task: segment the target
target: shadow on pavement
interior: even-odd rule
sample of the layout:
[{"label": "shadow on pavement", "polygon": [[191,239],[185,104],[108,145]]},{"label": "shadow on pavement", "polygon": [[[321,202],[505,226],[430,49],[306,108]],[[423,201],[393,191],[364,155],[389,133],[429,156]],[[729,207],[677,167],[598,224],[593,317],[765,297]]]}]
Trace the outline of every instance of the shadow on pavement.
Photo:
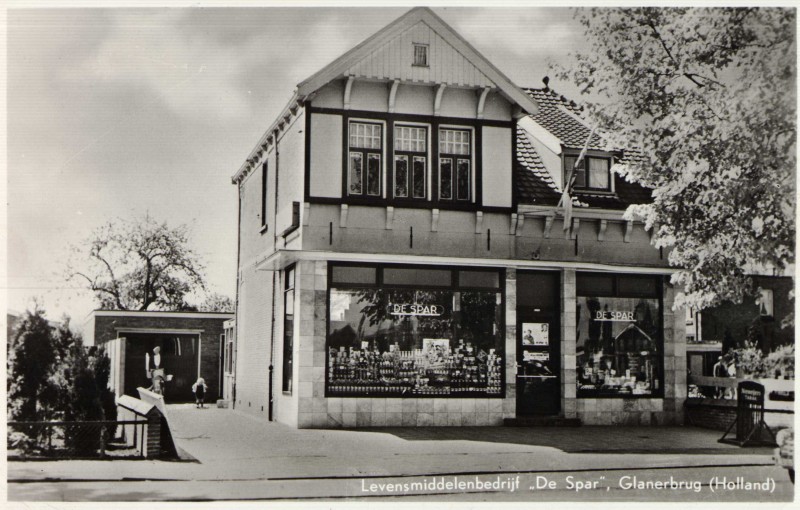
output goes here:
[{"label": "shadow on pavement", "polygon": [[550,427],[416,427],[401,428],[397,427],[349,429],[358,432],[378,432],[390,434],[407,441],[459,441],[474,441],[548,447],[571,453],[623,454],[628,453],[723,455],[763,455],[772,453],[772,447],[740,447],[718,443],[722,433],[718,431],[692,427],[635,427],[583,426],[566,428]]}]

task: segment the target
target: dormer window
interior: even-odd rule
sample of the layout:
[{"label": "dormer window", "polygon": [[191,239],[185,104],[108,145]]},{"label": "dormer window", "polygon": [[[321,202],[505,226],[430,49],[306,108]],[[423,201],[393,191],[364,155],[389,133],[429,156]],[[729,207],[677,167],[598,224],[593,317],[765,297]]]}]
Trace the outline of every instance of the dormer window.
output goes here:
[{"label": "dormer window", "polygon": [[[578,190],[607,191],[611,191],[611,182],[610,175],[611,159],[608,157],[585,156],[580,162],[576,170],[574,188]],[[578,158],[577,154],[573,156],[564,156],[564,172],[565,180],[570,174],[570,172]]]},{"label": "dormer window", "polygon": [[414,43],[413,46],[414,53],[413,54],[413,65],[415,66],[428,67],[428,44],[422,44]]}]

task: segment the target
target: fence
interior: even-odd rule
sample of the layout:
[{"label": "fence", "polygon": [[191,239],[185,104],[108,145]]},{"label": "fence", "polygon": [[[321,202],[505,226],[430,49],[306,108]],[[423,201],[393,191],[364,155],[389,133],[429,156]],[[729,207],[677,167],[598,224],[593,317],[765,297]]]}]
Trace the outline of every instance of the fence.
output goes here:
[{"label": "fence", "polygon": [[145,457],[147,420],[126,420],[122,421],[63,421],[41,422],[7,422],[8,457],[16,456],[28,458],[74,458]]},{"label": "fence", "polygon": [[[686,402],[686,419],[689,424],[720,430],[725,430],[732,420],[736,419],[736,396],[735,392],[739,382],[751,379],[689,375],[687,383],[701,389],[707,389],[697,398],[689,398]],[[779,428],[787,427],[793,425],[794,403],[794,380],[776,379],[754,379],[765,387],[765,420],[770,427]]]}]

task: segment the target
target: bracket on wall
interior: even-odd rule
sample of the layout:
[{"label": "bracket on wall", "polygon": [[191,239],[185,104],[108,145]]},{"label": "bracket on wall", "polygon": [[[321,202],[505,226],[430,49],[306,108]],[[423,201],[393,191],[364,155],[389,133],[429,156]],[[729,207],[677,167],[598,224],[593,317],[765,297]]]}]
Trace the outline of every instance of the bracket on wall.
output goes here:
[{"label": "bracket on wall", "polygon": [[308,202],[304,202],[303,205],[303,209],[302,222],[303,226],[308,226],[309,222],[309,219],[310,205]]},{"label": "bracket on wall", "polygon": [[626,222],[626,224],[624,238],[624,242],[628,243],[631,242],[631,237],[633,230],[633,221],[630,220]]},{"label": "bracket on wall", "polygon": [[347,81],[345,87],[343,99],[343,109],[349,110],[351,105],[351,98],[352,86],[355,79],[353,76],[349,76]]},{"label": "bracket on wall", "polygon": [[605,233],[607,228],[608,223],[606,219],[601,219],[599,222],[598,227],[597,240],[600,241],[604,241],[605,237]]},{"label": "bracket on wall", "polygon": [[431,214],[431,231],[435,233],[438,229],[438,223],[440,214],[440,210],[438,209],[432,209]]},{"label": "bracket on wall", "polygon": [[517,226],[518,216],[516,213],[511,213],[510,222],[509,235],[515,235]]},{"label": "bracket on wall", "polygon": [[545,223],[544,230],[543,234],[544,238],[550,238],[551,231],[555,216],[554,214],[550,214],[545,217]]},{"label": "bracket on wall", "polygon": [[394,113],[395,109],[396,99],[396,95],[400,82],[399,80],[394,80],[391,85],[388,102],[388,113]]},{"label": "bracket on wall", "polygon": [[521,236],[523,232],[523,229],[526,217],[524,215],[520,215],[519,214],[516,229],[516,233],[515,231],[516,236]]},{"label": "bracket on wall", "polygon": [[389,230],[393,229],[394,209],[395,208],[391,206],[387,206],[386,209],[386,222],[385,229]]},{"label": "bracket on wall", "polygon": [[478,102],[476,116],[477,119],[484,119],[484,113],[485,101],[487,96],[490,91],[490,87],[485,87],[481,92]]},{"label": "bracket on wall", "polygon": [[341,204],[340,215],[340,220],[339,224],[340,228],[347,228],[348,212],[349,206],[346,204]]},{"label": "bracket on wall", "polygon": [[442,99],[446,85],[442,83],[438,86],[435,97],[434,104],[434,116],[440,116],[440,110]]},{"label": "bracket on wall", "polygon": [[475,234],[480,234],[482,229],[483,217],[483,212],[481,211],[477,211],[476,213]]}]

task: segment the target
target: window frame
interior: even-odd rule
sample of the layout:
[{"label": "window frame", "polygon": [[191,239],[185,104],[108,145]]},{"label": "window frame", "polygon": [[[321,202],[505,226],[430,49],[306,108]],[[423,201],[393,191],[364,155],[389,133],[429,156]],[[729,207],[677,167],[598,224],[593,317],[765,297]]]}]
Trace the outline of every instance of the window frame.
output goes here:
[{"label": "window frame", "polygon": [[[368,288],[372,289],[440,291],[447,292],[494,292],[500,294],[500,302],[497,306],[504,311],[507,304],[506,291],[506,271],[505,267],[445,266],[426,264],[402,264],[370,263],[347,261],[327,261],[327,278],[325,328],[325,398],[342,397],[342,395],[329,392],[329,378],[330,350],[328,346],[330,336],[331,314],[331,289],[347,290]],[[404,269],[436,269],[450,272],[451,284],[447,286],[432,286],[420,285],[384,284],[383,272],[386,267]],[[333,267],[343,267],[362,267],[375,269],[375,281],[371,283],[357,283],[333,282]],[[428,396],[424,395],[382,395],[378,398],[420,398],[503,399],[507,397],[506,388],[507,383],[505,370],[500,370],[500,393],[475,396],[468,396],[457,394]],[[478,287],[461,285],[459,279],[459,271],[482,272],[494,273],[498,275],[498,287]],[[499,313],[498,331],[505,331],[506,325],[505,313]],[[377,395],[352,394],[342,398],[376,398]],[[502,342],[502,355],[504,359],[508,354],[505,344]]]},{"label": "window frame", "polygon": [[[412,67],[419,67],[430,68],[430,45],[426,43],[420,43],[412,42]],[[417,59],[418,54],[417,52],[417,48],[420,48],[424,50],[424,63],[419,63]]]},{"label": "window frame", "polygon": [[261,233],[265,232],[268,228],[267,217],[268,193],[268,161],[264,161],[262,164],[261,175],[262,180],[261,193]]},{"label": "window frame", "polygon": [[[587,272],[581,271],[576,274],[576,293],[575,306],[580,305],[580,299],[593,297],[611,299],[619,298],[636,299],[646,299],[658,301],[659,327],[657,343],[658,352],[657,357],[660,378],[658,380],[659,388],[650,394],[646,395],[629,395],[625,394],[607,395],[581,395],[580,391],[576,391],[576,399],[665,399],[665,345],[666,341],[664,334],[664,278],[660,275],[617,273]],[[578,289],[579,284],[578,280],[584,276],[603,276],[612,278],[612,291],[608,293],[600,292],[588,292]],[[631,292],[624,292],[620,290],[619,282],[620,278],[643,279],[652,279],[655,283],[655,292],[650,294]],[[576,369],[578,357],[576,354]]]},{"label": "window frame", "polygon": [[[392,127],[392,157],[391,180],[391,198],[396,200],[417,202],[430,200],[431,180],[430,168],[432,136],[430,124],[404,121],[394,121]],[[403,150],[397,148],[397,136],[398,130],[404,128],[415,128],[424,130],[425,151],[418,151]],[[407,196],[397,195],[397,157],[405,157],[407,166]],[[418,197],[413,195],[414,171],[414,159],[424,157],[423,195]]]},{"label": "window frame", "polygon": [[[347,127],[345,145],[347,149],[345,155],[346,167],[345,186],[348,197],[367,199],[381,199],[385,197],[384,189],[385,169],[386,127],[384,122],[374,119],[354,118],[347,118]],[[354,147],[351,143],[351,129],[354,124],[369,126],[378,126],[380,133],[378,138],[380,142],[380,148]],[[353,154],[361,154],[361,193],[352,193],[351,172],[351,158]],[[377,156],[379,160],[378,179],[378,189],[377,194],[370,194],[368,188],[369,161],[371,156]]]},{"label": "window frame", "polygon": [[[281,388],[283,394],[291,395],[293,391],[293,373],[294,361],[293,357],[294,345],[294,309],[297,298],[295,290],[296,278],[296,264],[292,264],[284,269],[283,287],[282,291],[283,305],[283,323]],[[292,301],[291,314],[288,313],[287,300],[289,292],[292,292]]]},{"label": "window frame", "polygon": [[[436,146],[437,150],[437,201],[441,203],[464,204],[471,204],[475,203],[475,157],[476,145],[475,128],[470,126],[446,124],[441,124],[437,126]],[[441,148],[443,130],[447,131],[467,133],[469,137],[467,145],[470,151],[468,155],[443,152]],[[459,163],[465,160],[469,162],[468,193],[467,199],[458,199],[458,183],[457,176]],[[451,194],[450,198],[442,198],[442,162],[447,159],[451,160]]]},{"label": "window frame", "polygon": [[[576,183],[572,188],[577,192],[585,192],[614,193],[615,189],[613,175],[611,171],[614,161],[613,155],[603,154],[594,154],[590,153],[585,155],[582,161],[584,170],[585,180],[584,185],[580,186]],[[607,181],[608,187],[593,187],[589,186],[589,159],[599,159],[608,161]],[[566,184],[567,177],[569,176],[570,168],[568,165],[568,159],[578,159],[579,153],[568,152],[563,154],[562,158],[563,180]]]}]

